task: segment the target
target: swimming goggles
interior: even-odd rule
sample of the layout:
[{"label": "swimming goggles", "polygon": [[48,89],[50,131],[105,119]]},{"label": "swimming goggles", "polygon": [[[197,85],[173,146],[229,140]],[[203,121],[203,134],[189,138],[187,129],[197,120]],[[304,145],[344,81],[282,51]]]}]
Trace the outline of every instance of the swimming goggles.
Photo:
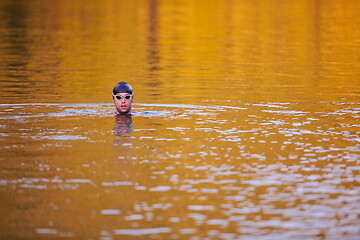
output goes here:
[{"label": "swimming goggles", "polygon": [[118,95],[113,95],[117,98],[116,99],[120,100],[124,98],[126,100],[132,99],[130,98],[133,96],[129,95],[124,95],[126,96]]}]

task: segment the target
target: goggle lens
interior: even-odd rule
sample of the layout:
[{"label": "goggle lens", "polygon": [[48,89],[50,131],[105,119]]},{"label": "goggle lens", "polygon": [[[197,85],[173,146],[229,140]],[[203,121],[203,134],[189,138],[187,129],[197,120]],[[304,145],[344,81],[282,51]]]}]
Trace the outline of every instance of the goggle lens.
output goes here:
[{"label": "goggle lens", "polygon": [[131,99],[131,95],[126,95],[124,96],[119,95],[115,95],[116,99],[121,100],[123,96],[127,101],[128,100]]}]

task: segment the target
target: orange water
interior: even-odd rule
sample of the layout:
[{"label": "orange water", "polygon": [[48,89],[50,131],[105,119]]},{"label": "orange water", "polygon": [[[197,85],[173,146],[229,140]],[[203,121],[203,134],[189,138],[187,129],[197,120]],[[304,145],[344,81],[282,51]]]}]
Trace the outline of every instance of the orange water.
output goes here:
[{"label": "orange water", "polygon": [[[359,0],[323,1],[189,1],[81,1],[20,1],[0,0],[0,194],[0,239],[261,239],[356,239],[360,238],[359,112],[360,74],[359,69],[360,35]],[[135,91],[134,115],[127,118],[115,116],[111,98],[112,86],[122,80],[130,82]]]}]

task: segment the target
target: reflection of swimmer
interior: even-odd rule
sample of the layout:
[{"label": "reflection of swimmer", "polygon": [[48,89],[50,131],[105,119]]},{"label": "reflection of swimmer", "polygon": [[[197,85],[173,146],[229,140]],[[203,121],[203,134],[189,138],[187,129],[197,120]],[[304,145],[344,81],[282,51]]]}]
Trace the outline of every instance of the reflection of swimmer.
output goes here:
[{"label": "reflection of swimmer", "polygon": [[124,135],[127,134],[131,134],[133,131],[134,127],[132,124],[132,116],[129,114],[120,114],[116,115],[116,124],[114,130],[114,134],[118,136]]},{"label": "reflection of swimmer", "polygon": [[125,115],[130,115],[131,113],[131,109],[133,101],[134,95],[132,87],[127,83],[125,82],[118,82],[113,89],[113,99],[116,109],[116,114]]}]

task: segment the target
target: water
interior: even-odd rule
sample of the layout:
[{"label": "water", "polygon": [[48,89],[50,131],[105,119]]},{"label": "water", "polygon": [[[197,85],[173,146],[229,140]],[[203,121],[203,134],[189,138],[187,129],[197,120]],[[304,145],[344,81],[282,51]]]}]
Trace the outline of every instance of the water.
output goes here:
[{"label": "water", "polygon": [[[0,239],[7,239],[311,239],[358,239],[360,235],[360,208],[359,65],[360,36],[358,15],[359,1],[330,1],[326,3],[313,1],[120,1],[2,1],[0,6],[0,128]],[[134,115],[125,117],[114,115],[115,109],[111,101],[111,88],[120,80],[128,81],[135,90]]]}]

